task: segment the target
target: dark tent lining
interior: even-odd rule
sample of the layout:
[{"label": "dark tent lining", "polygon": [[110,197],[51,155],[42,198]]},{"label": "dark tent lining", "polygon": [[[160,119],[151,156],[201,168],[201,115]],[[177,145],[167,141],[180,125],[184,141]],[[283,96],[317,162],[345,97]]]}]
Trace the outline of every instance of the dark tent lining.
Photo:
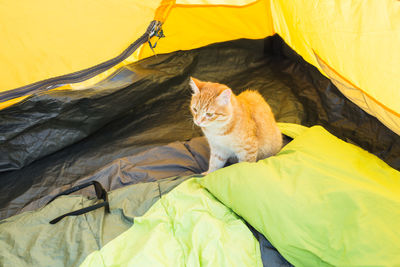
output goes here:
[{"label": "dark tent lining", "polygon": [[275,36],[262,40],[240,40],[212,45],[189,51],[181,51],[149,58],[124,67],[107,80],[90,89],[78,91],[54,91],[37,94],[20,103],[0,111],[0,214],[0,218],[5,218],[17,213],[26,205],[48,194],[55,189],[72,183],[118,158],[136,154],[151,147],[179,140],[188,140],[201,134],[192,124],[188,107],[190,92],[187,84],[189,76],[224,83],[233,88],[236,93],[247,88],[259,90],[271,105],[278,121],[300,123],[307,126],[321,124],[333,134],[346,141],[354,143],[378,156],[396,169],[400,169],[400,146],[399,137],[384,126],[375,118],[367,114],[343,96],[329,80],[318,72],[316,68],[305,62],[281,41],[279,37]]},{"label": "dark tent lining", "polygon": [[[197,137],[185,142],[174,142],[167,145],[155,147],[134,155],[118,159],[70,185],[54,190],[44,197],[25,206],[21,214],[2,220],[0,224],[0,262],[3,255],[5,266],[66,266],[73,266],[78,265],[92,252],[103,247],[109,242],[130,228],[137,217],[144,215],[159,199],[187,179],[200,176],[191,174],[202,172],[207,168],[209,153],[207,142],[204,137]],[[79,195],[61,196],[50,204],[46,204],[56,195],[71,186],[80,185],[93,180],[97,181],[104,185],[108,192],[108,197],[111,213],[106,213],[102,207],[80,216],[63,218],[60,222],[50,225],[49,221],[61,215],[84,207],[88,207],[98,202],[92,187],[88,187],[79,191]],[[273,267],[284,266],[292,266],[279,253],[265,237],[254,229],[251,225],[247,225],[259,242],[261,253],[261,259],[264,265]],[[46,244],[45,251],[41,244]]]}]

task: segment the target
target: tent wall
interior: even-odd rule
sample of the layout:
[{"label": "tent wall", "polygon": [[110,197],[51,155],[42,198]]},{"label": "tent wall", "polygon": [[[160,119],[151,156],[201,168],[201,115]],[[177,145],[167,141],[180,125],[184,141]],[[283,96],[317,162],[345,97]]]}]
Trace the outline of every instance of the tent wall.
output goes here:
[{"label": "tent wall", "polygon": [[[0,30],[0,36],[7,41],[0,44],[1,51],[10,51],[10,53],[0,53],[0,70],[8,70],[0,72],[0,93],[18,88],[43,80],[75,72],[102,63],[119,55],[145,32],[151,21],[156,20],[164,23],[163,30],[169,36],[158,43],[156,53],[165,53],[183,49],[193,49],[213,43],[243,38],[260,39],[272,34],[272,21],[266,21],[265,18],[271,18],[267,1],[245,0],[228,1],[218,0],[170,1],[172,0],[154,1],[123,0],[101,3],[90,0],[80,1],[60,1],[54,2],[43,0],[39,2],[23,1],[16,3],[1,0],[6,8],[0,10],[0,24],[4,25]],[[95,76],[79,82],[60,84],[55,90],[80,89],[89,88],[111,76],[122,67],[155,54],[146,43],[142,47],[117,65]],[[0,110],[25,99],[30,93],[24,96],[2,102],[0,96]],[[15,27],[14,21],[20,21]],[[153,42],[158,38],[154,37]]]},{"label": "tent wall", "polygon": [[343,94],[370,114],[376,117],[390,129],[400,135],[400,81],[399,77],[400,67],[400,1],[323,1],[317,2],[304,0],[290,1],[271,0],[271,10],[274,29],[285,41],[290,46],[307,61],[315,66],[324,74],[329,77]]},{"label": "tent wall", "polygon": [[[400,135],[400,80],[398,76],[400,68],[400,1],[348,1],[334,0],[318,2],[303,0],[290,1],[274,0],[169,0],[148,1],[128,0],[94,2],[90,0],[80,1],[21,1],[13,2],[1,0],[0,19],[2,40],[8,40],[0,43],[0,49],[8,52],[0,54],[0,92],[9,90],[48,78],[66,74],[96,65],[118,55],[141,35],[152,20],[157,20],[163,23],[165,38],[158,42],[156,52],[160,54],[181,50],[188,50],[214,43],[243,38],[260,39],[278,33],[289,46],[333,81],[343,94],[367,112],[376,117],[394,132]],[[84,89],[104,80],[121,67],[155,54],[145,43],[129,57],[112,68],[96,76],[83,81],[61,85],[58,89]],[[25,96],[0,103],[0,109],[22,100]],[[153,44],[157,37],[152,37]]]},{"label": "tent wall", "polygon": [[[201,47],[212,43],[221,42],[243,38],[254,39],[261,39],[273,35],[272,22],[269,1],[252,1],[248,4],[239,6],[232,5],[190,5],[174,4],[166,18],[163,27],[166,38],[160,40],[155,50],[159,54],[167,53],[179,50],[188,50]],[[140,54],[140,59],[154,55],[153,51],[146,45],[144,45]]]},{"label": "tent wall", "polygon": [[32,1],[28,0],[14,1],[0,0],[0,34],[1,38],[0,47],[0,92],[28,85],[38,81],[71,73],[94,66],[115,57],[127,48],[130,44],[141,36],[154,18],[155,11],[162,0],[143,1],[133,0],[105,1],[82,0],[76,1],[62,0],[58,1],[44,0]]}]

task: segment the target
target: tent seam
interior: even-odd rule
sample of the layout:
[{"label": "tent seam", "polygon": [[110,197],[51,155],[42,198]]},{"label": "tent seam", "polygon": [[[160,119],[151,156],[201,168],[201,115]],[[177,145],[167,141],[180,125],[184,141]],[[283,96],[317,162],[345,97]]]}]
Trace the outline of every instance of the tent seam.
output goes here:
[{"label": "tent seam", "polygon": [[339,73],[333,68],[329,65],[312,49],[317,58],[317,63],[318,61],[318,59],[328,67],[333,73],[337,75],[346,82],[348,83],[363,94],[364,94],[370,99],[378,105],[380,106],[387,111],[398,117],[400,117],[400,114],[390,108],[386,106],[382,103],[373,97],[357,86],[349,80]]}]

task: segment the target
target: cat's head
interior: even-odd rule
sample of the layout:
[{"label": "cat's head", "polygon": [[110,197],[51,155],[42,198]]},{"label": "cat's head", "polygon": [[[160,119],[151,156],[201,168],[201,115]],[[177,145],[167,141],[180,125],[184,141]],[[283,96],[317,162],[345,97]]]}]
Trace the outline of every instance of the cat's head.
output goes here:
[{"label": "cat's head", "polygon": [[232,96],[233,94],[230,88],[223,84],[208,82],[204,82],[191,77],[189,83],[192,90],[193,91],[190,108],[193,116],[194,123],[201,127],[210,127],[223,124],[223,123],[228,121],[232,115],[233,108],[232,105]]}]

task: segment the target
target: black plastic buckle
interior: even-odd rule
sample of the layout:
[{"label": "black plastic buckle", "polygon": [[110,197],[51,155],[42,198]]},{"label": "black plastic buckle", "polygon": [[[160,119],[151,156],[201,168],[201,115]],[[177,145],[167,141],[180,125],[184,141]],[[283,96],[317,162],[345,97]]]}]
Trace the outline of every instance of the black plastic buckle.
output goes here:
[{"label": "black plastic buckle", "polygon": [[100,183],[96,181],[91,181],[77,186],[75,186],[62,192],[58,194],[49,201],[46,205],[53,201],[58,197],[63,195],[67,195],[69,194],[90,186],[93,185],[96,193],[97,199],[102,199],[105,201],[100,203],[87,207],[74,211],[64,214],[50,221],[50,224],[54,224],[58,222],[65,217],[70,216],[75,216],[83,214],[97,209],[103,207],[105,207],[105,211],[106,213],[110,213],[109,201],[108,200],[108,195],[106,191]]}]

